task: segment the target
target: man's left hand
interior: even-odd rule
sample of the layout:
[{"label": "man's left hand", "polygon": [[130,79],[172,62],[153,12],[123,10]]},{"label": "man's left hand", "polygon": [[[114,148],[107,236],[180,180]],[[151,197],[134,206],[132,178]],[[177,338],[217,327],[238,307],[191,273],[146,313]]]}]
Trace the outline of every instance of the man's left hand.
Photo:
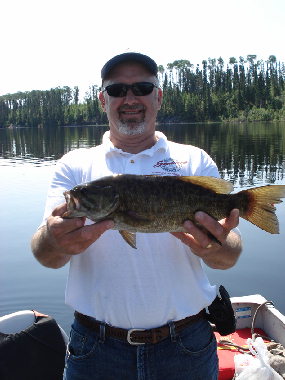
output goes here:
[{"label": "man's left hand", "polygon": [[185,221],[184,227],[187,232],[176,232],[172,234],[179,239],[190,248],[192,252],[203,259],[208,266],[218,269],[225,269],[229,268],[235,264],[241,252],[241,240],[239,235],[231,230],[239,225],[239,209],[233,209],[229,216],[219,221],[217,221],[207,214],[199,211],[195,215],[196,221],[214,236],[221,244],[221,245],[211,239],[208,234],[192,222],[189,220]]}]

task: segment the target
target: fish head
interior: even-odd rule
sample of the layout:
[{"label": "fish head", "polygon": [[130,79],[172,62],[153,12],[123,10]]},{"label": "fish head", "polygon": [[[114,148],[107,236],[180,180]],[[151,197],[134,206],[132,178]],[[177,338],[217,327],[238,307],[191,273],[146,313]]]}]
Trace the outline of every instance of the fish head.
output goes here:
[{"label": "fish head", "polygon": [[82,184],[84,185],[79,185],[68,191],[64,192],[65,197],[67,205],[67,211],[62,217],[69,218],[86,216],[94,221],[102,220],[112,213],[118,207],[119,203],[119,195],[112,186],[99,186],[87,184]]}]

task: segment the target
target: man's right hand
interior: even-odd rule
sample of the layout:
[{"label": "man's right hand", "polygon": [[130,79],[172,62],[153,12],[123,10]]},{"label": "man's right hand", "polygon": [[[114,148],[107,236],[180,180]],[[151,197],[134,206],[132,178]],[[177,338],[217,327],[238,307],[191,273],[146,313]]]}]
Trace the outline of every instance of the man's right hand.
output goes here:
[{"label": "man's right hand", "polygon": [[62,216],[66,210],[66,203],[64,203],[55,208],[47,220],[46,225],[39,229],[34,235],[31,242],[32,250],[36,258],[45,266],[55,268],[61,267],[69,261],[72,255],[80,254],[84,251],[102,235],[106,230],[111,229],[114,225],[114,221],[108,220],[85,226],[85,217],[69,219],[62,218]]}]

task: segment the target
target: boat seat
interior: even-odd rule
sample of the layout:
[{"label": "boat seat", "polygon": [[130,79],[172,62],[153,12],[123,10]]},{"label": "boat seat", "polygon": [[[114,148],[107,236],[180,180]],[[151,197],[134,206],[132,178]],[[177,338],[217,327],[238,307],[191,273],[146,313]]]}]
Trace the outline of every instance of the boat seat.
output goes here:
[{"label": "boat seat", "polygon": [[[36,320],[36,314],[40,314],[31,310],[22,310],[0,317],[0,333],[5,334],[15,334],[30,327]],[[66,345],[67,345],[68,341],[68,337],[64,330],[58,324],[58,328],[59,327]]]},{"label": "boat seat", "polygon": [[25,310],[0,317],[0,380],[18,379],[25,380],[62,380],[65,360],[66,348],[68,338],[64,331],[51,316],[42,314],[36,311],[29,310]]}]

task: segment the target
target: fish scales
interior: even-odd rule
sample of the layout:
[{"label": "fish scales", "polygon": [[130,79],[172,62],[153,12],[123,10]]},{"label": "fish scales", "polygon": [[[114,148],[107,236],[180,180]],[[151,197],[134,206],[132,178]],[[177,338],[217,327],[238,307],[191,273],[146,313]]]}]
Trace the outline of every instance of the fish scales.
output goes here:
[{"label": "fish scales", "polygon": [[[145,180],[144,178],[130,177],[125,180],[118,176],[118,180],[112,182],[115,190],[119,195],[120,202],[117,209],[108,216],[115,221],[116,229],[123,229],[127,227],[129,231],[146,232],[183,231],[183,222],[188,219],[193,220],[195,212],[200,210],[208,212],[217,219],[226,216],[233,207],[228,204],[230,200],[227,196],[214,193],[207,189],[205,189],[187,182],[179,181],[174,177],[150,177]],[[102,186],[110,185],[109,181],[103,181]]]},{"label": "fish scales", "polygon": [[274,204],[282,202],[280,198],[285,197],[285,185],[263,186],[241,191],[235,194],[229,194],[233,189],[233,185],[224,180],[211,177],[201,177],[197,176],[187,177],[162,176],[124,175],[116,175],[99,179],[85,184],[79,185],[64,193],[67,204],[67,210],[63,217],[69,218],[85,216],[95,222],[112,218],[115,224],[114,229],[119,230],[123,237],[131,246],[135,248],[135,232],[142,232],[152,233],[185,231],[183,227],[184,220],[191,220],[195,223],[195,213],[202,210],[217,220],[221,219],[229,215],[232,209],[236,208],[240,209],[240,216],[268,232],[273,233],[279,233],[278,221],[275,212]]}]

